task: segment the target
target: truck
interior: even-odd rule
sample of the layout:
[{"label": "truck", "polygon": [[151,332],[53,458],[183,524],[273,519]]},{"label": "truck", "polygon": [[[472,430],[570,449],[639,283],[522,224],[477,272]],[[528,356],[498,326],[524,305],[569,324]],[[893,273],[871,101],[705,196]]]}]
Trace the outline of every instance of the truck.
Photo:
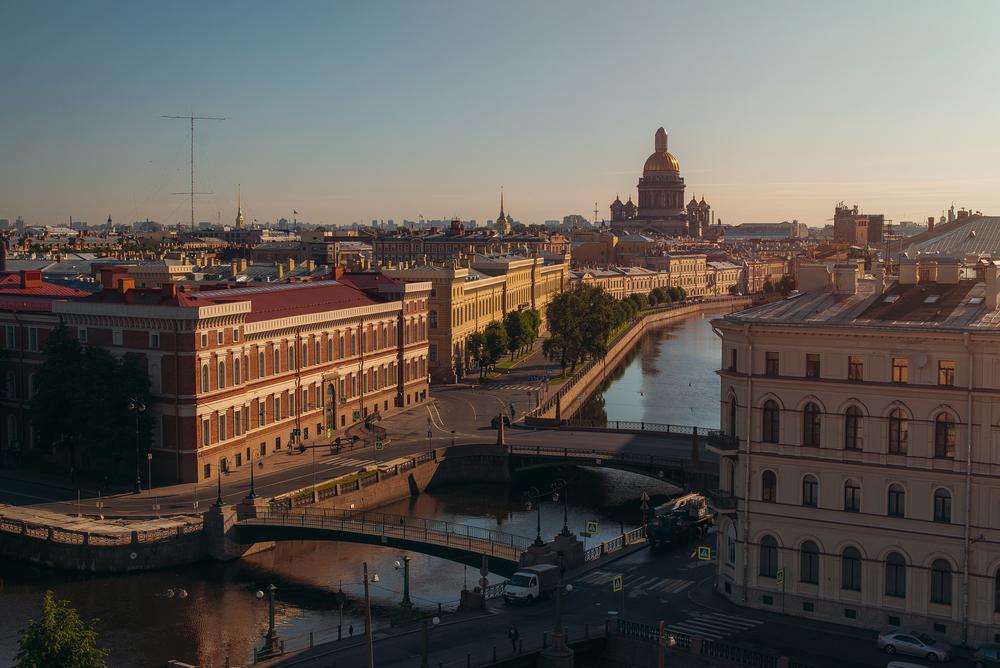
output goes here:
[{"label": "truck", "polygon": [[681,544],[705,535],[714,522],[714,515],[709,508],[707,500],[703,495],[692,493],[676,498],[654,509],[650,520],[646,526],[646,535],[649,545],[654,549],[662,545]]},{"label": "truck", "polygon": [[559,566],[548,564],[530,566],[519,568],[505,584],[504,599],[508,604],[519,603],[532,604],[533,602],[550,594],[558,587],[561,574]]}]

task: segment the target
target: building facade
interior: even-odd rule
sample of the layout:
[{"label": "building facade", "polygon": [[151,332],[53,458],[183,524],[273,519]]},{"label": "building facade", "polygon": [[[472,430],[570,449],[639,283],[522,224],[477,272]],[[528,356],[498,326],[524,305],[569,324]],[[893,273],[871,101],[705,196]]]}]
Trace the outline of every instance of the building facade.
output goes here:
[{"label": "building facade", "polygon": [[116,267],[102,271],[103,291],[87,297],[53,303],[52,312],[86,344],[106,347],[117,355],[133,355],[143,359],[151,380],[154,433],[151,450],[157,478],[191,482],[213,481],[220,471],[229,471],[289,447],[328,438],[373,414],[386,415],[427,400],[427,311],[431,285],[337,274],[338,280],[332,280],[193,292],[169,282],[157,290],[141,290]]},{"label": "building facade", "polygon": [[1000,618],[1000,404],[1000,267],[995,263],[962,268],[957,260],[941,259],[903,264],[898,282],[887,284],[879,268],[865,277],[856,264],[803,267],[801,294],[712,321],[722,340],[721,393],[720,485],[734,503],[720,505],[718,591],[742,605],[870,628],[908,628],[975,645],[993,641]]}]

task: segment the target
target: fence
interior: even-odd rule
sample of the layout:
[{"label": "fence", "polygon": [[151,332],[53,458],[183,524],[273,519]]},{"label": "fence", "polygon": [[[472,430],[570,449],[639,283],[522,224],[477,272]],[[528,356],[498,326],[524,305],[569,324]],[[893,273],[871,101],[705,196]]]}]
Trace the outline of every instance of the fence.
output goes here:
[{"label": "fence", "polygon": [[588,549],[584,553],[584,562],[591,561],[601,558],[606,555],[620,550],[630,545],[645,541],[645,527],[639,527],[607,541],[602,542],[598,545]]},{"label": "fence", "polygon": [[580,429],[601,429],[619,431],[636,431],[660,433],[684,436],[704,436],[712,440],[722,434],[718,429],[687,425],[668,424],[632,421],[581,419],[575,419],[563,420],[563,424],[568,427]]},{"label": "fence", "polygon": [[477,554],[485,554],[516,562],[531,544],[532,539],[481,527],[438,520],[364,511],[329,509],[315,509],[311,512],[264,511],[256,517],[240,520],[240,524],[310,528],[388,537],[468,550]]},{"label": "fence", "polygon": [[583,459],[600,463],[613,463],[645,467],[658,467],[668,469],[683,469],[687,460],[676,457],[666,457],[658,455],[649,455],[616,451],[593,450],[587,451],[556,447],[510,445],[508,450],[511,455],[522,455],[542,457],[551,457],[567,459]]},{"label": "fence", "polygon": [[389,466],[381,466],[377,468],[341,476],[273,497],[269,502],[271,511],[287,510],[311,504],[347,493],[357,491],[375,484],[381,480],[399,475],[426,463],[435,461],[435,455],[431,453],[421,453],[402,462]]},{"label": "fence", "polygon": [[26,536],[35,539],[70,545],[117,546],[138,543],[156,543],[173,540],[203,530],[203,519],[199,517],[184,517],[182,523],[141,530],[121,530],[117,527],[108,525],[107,532],[82,531],[71,528],[38,524],[9,517],[0,518],[0,532]]}]

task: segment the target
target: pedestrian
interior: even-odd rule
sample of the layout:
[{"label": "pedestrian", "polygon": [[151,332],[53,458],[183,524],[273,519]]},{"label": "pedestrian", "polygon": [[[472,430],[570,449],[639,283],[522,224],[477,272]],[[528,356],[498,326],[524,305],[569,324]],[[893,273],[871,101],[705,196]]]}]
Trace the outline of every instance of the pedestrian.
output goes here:
[{"label": "pedestrian", "polygon": [[516,653],[517,649],[517,644],[519,637],[519,633],[516,624],[512,624],[509,630],[507,635],[511,642],[512,646],[512,653]]},{"label": "pedestrian", "polygon": [[509,408],[510,412],[510,416],[513,421],[514,418],[516,413],[515,406],[515,405],[512,401]]}]

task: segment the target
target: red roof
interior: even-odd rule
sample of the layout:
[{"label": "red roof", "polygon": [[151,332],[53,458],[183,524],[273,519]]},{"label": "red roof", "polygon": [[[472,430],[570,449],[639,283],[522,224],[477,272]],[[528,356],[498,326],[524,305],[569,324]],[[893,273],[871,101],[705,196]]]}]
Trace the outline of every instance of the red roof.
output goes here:
[{"label": "red roof", "polygon": [[340,281],[353,286],[360,290],[368,291],[369,290],[377,291],[380,285],[405,285],[405,281],[400,279],[388,276],[380,272],[357,272],[355,273],[346,273],[341,277]]},{"label": "red roof", "polygon": [[339,310],[369,305],[377,303],[356,288],[336,281],[319,281],[313,282],[251,287],[178,294],[179,301],[185,306],[199,306],[250,301],[251,311],[247,318],[247,323],[311,313]]},{"label": "red roof", "polygon": [[[40,272],[27,271],[22,273],[14,272],[0,273],[0,296],[24,296],[69,298],[89,296],[89,292],[70,287],[42,281]],[[28,274],[26,286],[22,274]]]}]

